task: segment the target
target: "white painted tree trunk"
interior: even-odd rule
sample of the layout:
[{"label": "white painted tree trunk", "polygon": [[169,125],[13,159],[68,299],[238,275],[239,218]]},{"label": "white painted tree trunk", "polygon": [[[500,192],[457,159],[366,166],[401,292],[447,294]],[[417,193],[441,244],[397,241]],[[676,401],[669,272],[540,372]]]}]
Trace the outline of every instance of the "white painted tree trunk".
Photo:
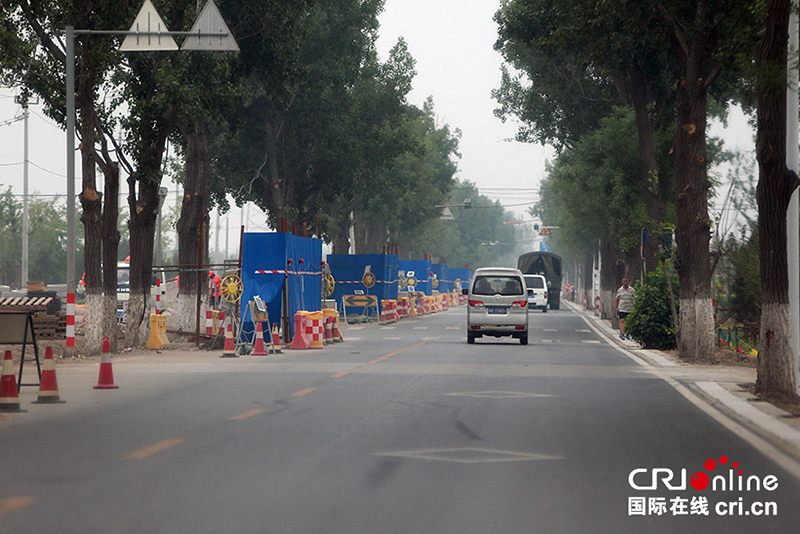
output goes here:
[{"label": "white painted tree trunk", "polygon": [[712,298],[696,298],[694,299],[680,299],[680,313],[679,311],[681,328],[679,341],[682,354],[690,354],[699,359],[712,361],[714,352],[714,327]]},{"label": "white painted tree trunk", "polygon": [[105,335],[105,326],[102,321],[103,313],[103,300],[104,298],[102,294],[87,294],[85,299],[86,305],[85,322],[83,326],[84,338],[84,355],[96,355],[101,353],[103,336]]},{"label": "white painted tree trunk", "polygon": [[[177,296],[177,306],[176,304],[177,315],[175,323],[177,325],[177,329],[186,332],[194,332],[196,328],[196,295],[188,294],[182,294]],[[205,314],[203,310],[201,317],[201,333],[205,333]]]},{"label": "white painted tree trunk", "polygon": [[600,313],[601,319],[609,320],[613,329],[619,329],[619,324],[615,312],[615,301],[616,293],[612,291],[602,290],[600,292]]}]

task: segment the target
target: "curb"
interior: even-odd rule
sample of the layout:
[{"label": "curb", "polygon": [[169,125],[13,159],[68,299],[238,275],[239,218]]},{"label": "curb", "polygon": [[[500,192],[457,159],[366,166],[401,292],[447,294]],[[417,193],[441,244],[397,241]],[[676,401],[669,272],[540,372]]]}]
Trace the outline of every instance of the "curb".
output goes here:
[{"label": "curb", "polygon": [[[755,380],[756,369],[722,365],[715,366],[715,371],[739,372],[743,380],[716,380],[712,377],[703,377],[703,372],[708,370],[704,366],[676,361],[662,352],[640,348],[632,343],[620,340],[616,331],[608,323],[573,302],[565,301],[570,310],[580,315],[612,342],[614,346],[643,365],[650,367],[657,375],[675,387],[679,384],[687,391],[678,391],[685,396],[689,393],[732,423],[724,425],[772,458],[800,479],[800,418],[794,417],[784,410],[767,402],[758,400],[740,386],[741,382],[751,382]],[[677,372],[683,369],[698,375],[693,377],[670,377],[670,372]],[[706,410],[710,415],[719,421],[725,423]]]}]

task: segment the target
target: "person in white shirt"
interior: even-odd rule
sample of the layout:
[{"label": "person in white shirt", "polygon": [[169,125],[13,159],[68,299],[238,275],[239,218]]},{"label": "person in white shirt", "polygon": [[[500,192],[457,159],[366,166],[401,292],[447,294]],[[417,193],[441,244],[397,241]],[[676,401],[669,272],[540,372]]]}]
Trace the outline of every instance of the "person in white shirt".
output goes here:
[{"label": "person in white shirt", "polygon": [[623,278],[621,287],[617,290],[615,304],[615,310],[619,318],[620,334],[620,339],[629,339],[629,336],[625,332],[625,320],[628,315],[633,312],[633,305],[635,297],[635,291],[633,287],[629,286],[629,281],[627,278]]}]

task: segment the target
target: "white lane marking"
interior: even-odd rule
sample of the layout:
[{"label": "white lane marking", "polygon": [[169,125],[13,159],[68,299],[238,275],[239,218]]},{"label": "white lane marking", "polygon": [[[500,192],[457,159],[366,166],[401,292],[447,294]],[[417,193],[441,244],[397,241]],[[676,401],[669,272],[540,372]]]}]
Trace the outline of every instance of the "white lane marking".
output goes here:
[{"label": "white lane marking", "polygon": [[442,461],[466,464],[525,461],[552,460],[565,460],[563,457],[540,454],[535,454],[513,451],[507,451],[473,448],[455,448],[451,449],[432,449],[391,452],[387,453],[376,453],[375,456],[386,456],[401,457],[424,460]]},{"label": "white lane marking", "polygon": [[543,394],[519,392],[495,391],[482,391],[478,392],[446,393],[447,396],[460,396],[480,398],[501,399],[511,399],[534,398],[550,397],[553,395],[547,394]]}]

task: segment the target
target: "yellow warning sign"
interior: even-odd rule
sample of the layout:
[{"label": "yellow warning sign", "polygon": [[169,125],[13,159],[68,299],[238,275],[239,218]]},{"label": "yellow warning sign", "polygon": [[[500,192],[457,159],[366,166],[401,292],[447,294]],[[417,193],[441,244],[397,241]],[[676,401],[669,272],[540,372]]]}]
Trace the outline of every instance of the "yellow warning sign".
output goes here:
[{"label": "yellow warning sign", "polygon": [[540,235],[550,235],[551,233],[549,229],[550,228],[544,227],[541,230]]}]

